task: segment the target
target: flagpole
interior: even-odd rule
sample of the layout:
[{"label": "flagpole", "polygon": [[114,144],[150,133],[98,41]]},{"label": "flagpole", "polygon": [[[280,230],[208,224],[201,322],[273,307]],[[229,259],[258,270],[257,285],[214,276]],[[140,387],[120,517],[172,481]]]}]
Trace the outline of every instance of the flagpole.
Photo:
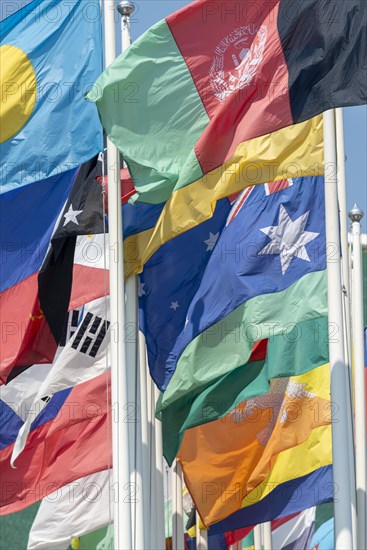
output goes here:
[{"label": "flagpole", "polygon": [[348,214],[352,224],[352,317],[354,364],[355,421],[356,474],[357,504],[357,548],[366,548],[366,523],[367,519],[366,512],[366,492],[367,488],[366,477],[366,405],[364,370],[364,345],[363,296],[362,260],[361,233],[361,227],[360,222],[364,214],[356,204]]},{"label": "flagpole", "polygon": [[176,458],[172,466],[172,474],[171,478],[172,488],[172,550],[184,550],[183,512],[183,494],[182,469],[180,463]]},{"label": "flagpole", "polygon": [[[128,371],[127,381],[129,395],[136,401],[132,403],[133,411],[133,418],[128,422],[130,445],[130,472],[132,485],[134,493],[132,500],[132,517],[133,549],[144,550],[147,544],[145,527],[149,518],[144,517],[147,484],[143,474],[142,424],[140,390],[139,354],[138,304],[137,285],[137,276],[132,276],[126,281],[125,292],[126,325],[127,329],[126,351]],[[131,45],[130,17],[136,8],[131,1],[121,0],[117,5],[117,10],[121,16],[121,34],[122,52],[126,51]]]},{"label": "flagpole", "polygon": [[200,529],[200,523],[201,525],[200,517],[197,511],[196,512],[196,546],[197,550],[208,550],[208,532],[209,531]]},{"label": "flagpole", "polygon": [[150,459],[149,463],[150,471],[150,479],[149,477],[150,485],[150,543],[152,549],[158,548],[157,527],[158,518],[157,509],[157,495],[156,472],[156,437],[155,430],[156,432],[155,421],[155,395],[154,386],[152,378],[148,374],[147,379],[148,413],[149,439],[149,445]]},{"label": "flagpole", "polygon": [[263,532],[263,544],[264,550],[272,550],[272,538],[271,521],[262,524]]},{"label": "flagpole", "polygon": [[139,375],[140,397],[141,440],[142,446],[142,476],[144,484],[143,491],[143,510],[144,524],[143,524],[145,544],[147,548],[152,548],[152,544],[150,542],[150,527],[149,523],[150,519],[150,484],[149,461],[150,452],[149,443],[148,407],[147,382],[147,372],[146,349],[146,344],[144,335],[139,331]]},{"label": "flagpole", "polygon": [[[113,410],[112,419],[112,440],[114,495],[114,526],[115,548],[132,549],[131,516],[130,502],[126,502],[125,488],[130,478],[128,425],[124,420],[124,406],[128,403],[126,372],[126,361],[124,341],[125,313],[124,299],[125,295],[123,259],[123,237],[121,203],[120,164],[120,157],[117,148],[107,138],[107,170],[109,186],[108,200],[109,214],[110,260],[110,281],[111,349],[111,397]],[[105,63],[107,68],[116,58],[116,38],[114,10],[114,0],[104,0],[104,21]]]},{"label": "flagpole", "polygon": [[329,342],[331,401],[335,408],[335,413],[332,419],[332,437],[334,482],[337,490],[334,502],[335,534],[335,550],[353,549],[352,530],[351,498],[349,452],[348,445],[348,420],[345,363],[342,293],[340,250],[340,239],[336,168],[337,168],[335,121],[333,109],[324,113],[325,196],[327,276],[328,280]]},{"label": "flagpole", "polygon": [[256,550],[260,550],[262,549],[261,534],[261,525],[259,524],[255,526],[253,531],[254,537],[254,549]]},{"label": "flagpole", "polygon": [[155,480],[156,498],[157,520],[157,532],[156,530],[157,538],[158,548],[165,548],[165,536],[164,513],[164,495],[163,472],[164,468],[163,463],[163,449],[162,422],[155,417],[156,404],[159,396],[159,390],[153,382],[152,383],[154,390],[154,402],[155,442],[156,464],[156,473]]},{"label": "flagpole", "polygon": [[352,356],[351,333],[351,304],[350,281],[349,250],[348,236],[346,184],[345,149],[344,136],[343,108],[336,108],[335,114],[337,154],[338,198],[340,217],[341,250],[343,299],[345,360],[347,367],[345,371],[346,376],[347,398],[348,424],[348,441],[350,472],[351,500],[352,526],[353,543],[356,547],[357,533],[356,500],[356,489],[354,443],[353,406],[352,383]]}]

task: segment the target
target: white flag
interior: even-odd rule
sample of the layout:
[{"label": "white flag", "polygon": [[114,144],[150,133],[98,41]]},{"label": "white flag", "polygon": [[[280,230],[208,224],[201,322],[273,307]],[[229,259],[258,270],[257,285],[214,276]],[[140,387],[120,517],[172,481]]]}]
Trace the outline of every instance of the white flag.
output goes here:
[{"label": "white flag", "polygon": [[31,529],[28,542],[28,550],[65,550],[69,547],[71,540],[106,526],[113,521],[113,493],[109,490],[112,483],[112,470],[107,470],[81,478],[61,488],[43,499]]}]

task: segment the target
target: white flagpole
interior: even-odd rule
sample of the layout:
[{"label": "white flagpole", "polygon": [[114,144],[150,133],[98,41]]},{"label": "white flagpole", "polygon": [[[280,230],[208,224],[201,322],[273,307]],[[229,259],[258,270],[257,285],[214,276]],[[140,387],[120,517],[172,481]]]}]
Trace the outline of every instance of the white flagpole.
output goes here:
[{"label": "white flagpole", "polygon": [[141,432],[142,454],[142,476],[144,484],[143,491],[143,503],[144,525],[143,523],[145,545],[148,549],[153,547],[150,542],[150,482],[149,459],[150,455],[149,440],[148,409],[147,380],[146,344],[144,335],[139,331],[139,382],[140,388]]},{"label": "white flagpole", "polygon": [[206,530],[201,530],[200,527],[200,517],[197,511],[196,514],[196,549],[199,550],[208,550],[208,531]]},{"label": "white flagpole", "polygon": [[149,443],[150,459],[149,463],[150,469],[150,539],[151,549],[159,548],[157,540],[157,523],[158,519],[157,508],[157,495],[156,472],[156,456],[155,413],[155,394],[153,381],[148,373],[147,380],[148,410],[149,434]]},{"label": "white flagpole", "polygon": [[[132,487],[132,520],[133,548],[137,550],[144,550],[147,544],[145,527],[149,518],[144,517],[144,503],[147,498],[146,492],[147,482],[143,475],[142,421],[141,412],[140,387],[139,379],[140,375],[138,362],[139,358],[138,348],[139,344],[137,277],[132,275],[126,282],[125,288],[126,294],[126,350],[128,373],[127,379],[128,387],[128,392],[131,397],[132,401],[129,405],[128,413],[132,413],[128,420],[130,447],[130,476]],[[118,3],[117,9],[121,17],[121,30],[122,52],[126,51],[131,44],[130,17],[135,8],[132,2],[123,0]]]},{"label": "white flagpole", "polygon": [[157,538],[158,548],[165,548],[165,544],[164,503],[164,487],[163,474],[164,470],[163,457],[163,449],[162,426],[161,421],[155,418],[156,403],[159,396],[159,391],[153,382],[154,392],[154,406],[155,434],[156,471],[155,481],[156,493],[157,524]]},{"label": "white flagpole", "polygon": [[351,308],[350,277],[349,254],[348,231],[346,185],[346,176],[345,155],[344,132],[343,109],[338,107],[335,111],[336,134],[338,174],[338,199],[340,215],[340,223],[342,275],[343,295],[344,329],[345,360],[347,367],[345,371],[346,376],[347,398],[348,424],[348,441],[350,472],[351,502],[353,545],[356,546],[357,536],[356,495],[356,489],[354,443],[353,406],[352,383],[352,356],[351,333]]},{"label": "white flagpole", "polygon": [[271,525],[271,521],[262,524],[263,532],[263,544],[264,550],[272,550],[272,536]]},{"label": "white flagpole", "polygon": [[172,550],[184,550],[183,512],[183,493],[182,470],[180,462],[175,459],[172,468],[171,482],[172,484]]},{"label": "white flagpole", "polygon": [[[110,292],[111,302],[110,306],[111,316],[111,397],[113,409],[112,422],[113,477],[114,481],[114,526],[115,548],[132,549],[131,518],[130,502],[126,502],[126,486],[130,478],[128,425],[124,420],[124,406],[128,403],[126,372],[126,361],[124,341],[125,313],[124,299],[125,295],[123,257],[123,239],[121,201],[120,170],[120,159],[118,149],[107,138],[107,152],[109,192],[108,196],[109,218],[110,252]],[[105,62],[107,68],[116,58],[116,38],[114,10],[114,0],[104,0]]]},{"label": "white flagpole", "polygon": [[261,525],[259,524],[255,526],[253,531],[254,535],[254,549],[256,550],[260,550],[262,549],[261,532]]},{"label": "white flagpole", "polygon": [[367,521],[366,508],[366,491],[367,487],[366,478],[366,409],[364,353],[363,298],[362,260],[361,233],[360,222],[364,214],[356,204],[348,214],[352,224],[352,316],[354,363],[355,418],[356,476],[357,502],[357,549],[366,548],[366,525]]},{"label": "white flagpole", "polygon": [[348,419],[345,365],[342,292],[340,250],[340,234],[337,187],[337,169],[335,119],[333,109],[324,113],[325,190],[326,243],[328,290],[330,371],[331,383],[331,400],[336,410],[332,423],[333,471],[337,493],[334,502],[335,534],[335,550],[353,549],[351,502],[350,471],[348,441]]}]

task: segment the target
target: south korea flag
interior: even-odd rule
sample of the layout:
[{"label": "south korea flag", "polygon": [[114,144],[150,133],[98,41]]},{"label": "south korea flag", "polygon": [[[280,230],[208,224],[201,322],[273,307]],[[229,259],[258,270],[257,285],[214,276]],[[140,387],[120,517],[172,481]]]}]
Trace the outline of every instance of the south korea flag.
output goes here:
[{"label": "south korea flag", "polygon": [[110,369],[109,333],[110,329],[109,314],[109,297],[103,297],[86,304],[84,307],[77,327],[72,327],[72,335],[56,359],[40,386],[37,394],[29,410],[29,414],[19,432],[14,447],[10,463],[14,465],[15,460],[24,449],[30,429],[32,423],[49,401],[54,394],[63,390],[85,382],[105,372]]}]

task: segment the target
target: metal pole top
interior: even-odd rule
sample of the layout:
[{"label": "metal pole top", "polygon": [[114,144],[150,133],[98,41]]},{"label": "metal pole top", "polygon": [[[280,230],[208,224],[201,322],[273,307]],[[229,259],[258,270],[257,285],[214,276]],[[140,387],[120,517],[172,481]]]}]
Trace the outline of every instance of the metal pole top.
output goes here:
[{"label": "metal pole top", "polygon": [[117,9],[121,16],[130,16],[135,10],[135,5],[131,2],[127,0],[120,0],[117,6]]},{"label": "metal pole top", "polygon": [[349,219],[353,222],[360,222],[364,216],[364,212],[360,209],[356,203],[355,204],[348,214]]}]

